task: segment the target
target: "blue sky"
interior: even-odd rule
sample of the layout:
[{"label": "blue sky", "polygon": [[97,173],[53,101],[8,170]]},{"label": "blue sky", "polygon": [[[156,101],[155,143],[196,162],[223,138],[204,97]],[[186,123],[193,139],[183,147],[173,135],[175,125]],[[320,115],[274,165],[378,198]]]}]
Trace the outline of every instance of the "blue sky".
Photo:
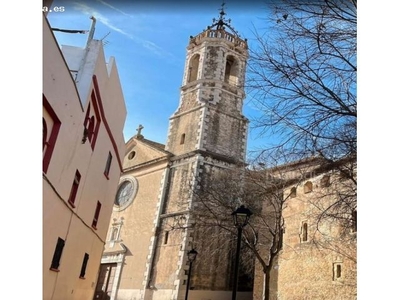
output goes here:
[{"label": "blue sky", "polygon": [[[52,27],[66,29],[88,30],[91,25],[90,16],[95,16],[96,23],[95,39],[104,39],[106,60],[113,55],[116,60],[128,113],[125,124],[124,135],[126,141],[135,134],[139,123],[144,126],[142,133],[148,139],[165,144],[167,138],[169,117],[174,113],[179,103],[179,92],[182,82],[186,52],[190,35],[196,35],[212,24],[213,17],[218,19],[222,1],[218,0],[212,0],[188,2],[179,2],[147,1],[145,6],[138,1],[116,1],[102,0],[60,1],[55,0],[52,5],[53,11],[55,6],[64,7],[63,12],[53,12],[48,13],[48,19]],[[231,24],[243,38],[247,38],[251,46],[253,34],[253,26],[260,29],[266,24],[260,19],[265,17],[267,12],[265,5],[260,1],[255,1],[248,4],[226,1],[225,7],[226,19],[231,19]],[[56,38],[61,45],[72,45],[84,47],[88,34],[73,34],[54,31]],[[253,148],[263,142],[253,130],[249,130],[248,149]],[[244,106],[244,115],[250,119],[257,113],[251,106],[248,98]]]},{"label": "blue sky", "polygon": [[[400,67],[397,33],[399,17],[394,2],[385,1],[374,4],[360,1],[358,10],[359,66],[357,93],[359,100],[358,138],[359,144],[359,194],[361,205],[359,240],[361,262],[358,275],[360,286],[358,293],[359,299],[392,299],[397,293],[397,276],[390,276],[392,270],[398,268],[398,249],[393,242],[393,230],[398,227],[398,212],[393,194],[398,183],[397,177],[390,174],[400,168],[397,143],[398,111],[395,107],[398,97],[399,77],[396,72]],[[41,295],[42,215],[40,199],[42,195],[41,156],[41,144],[42,124],[41,120],[42,82],[42,4],[38,1],[26,1],[23,5],[5,6],[5,15],[12,18],[2,18],[2,49],[4,81],[2,87],[3,97],[2,108],[3,116],[0,120],[4,145],[1,150],[5,168],[3,186],[4,201],[23,205],[3,216],[1,224],[4,228],[14,227],[6,236],[8,243],[14,245],[12,252],[14,257],[26,257],[26,238],[27,234],[35,238],[29,252],[36,258],[19,267],[14,260],[6,260],[6,268],[9,274],[6,284],[9,290],[17,290],[24,294],[19,281],[12,279],[21,276],[21,267],[27,277],[35,279],[27,282],[26,294],[38,299]],[[123,13],[108,9],[108,17],[112,25],[120,19],[126,17],[123,29],[131,28],[130,35],[151,41],[176,56],[173,64],[156,58],[149,69],[141,60],[147,55],[151,56],[150,52],[122,34],[117,33],[98,21],[95,38],[102,38],[111,31],[106,39],[110,43],[105,47],[106,57],[115,55],[128,107],[128,118],[124,135],[133,135],[138,124],[142,123],[146,127],[143,132],[150,139],[165,142],[169,117],[177,106],[188,36],[198,33],[216,17],[222,1],[214,1],[212,5],[201,5],[201,11],[196,13],[191,8],[163,7],[146,0],[150,7],[143,6],[130,14],[128,8],[120,9]],[[238,8],[236,3],[226,0],[226,11],[234,27],[251,42],[251,22],[259,23],[259,17],[263,16],[262,4],[250,1],[241,0],[242,6]],[[72,1],[64,1],[66,11],[58,15],[48,14],[53,27],[64,25],[68,28],[89,29],[90,25],[89,15],[74,9]],[[158,74],[166,74],[172,81],[165,92],[157,92],[161,96],[156,99],[146,96],[155,91],[146,78],[143,86],[138,85],[143,77]],[[371,235],[385,242],[384,256],[379,255],[379,263],[371,263],[371,258],[376,258],[376,242],[371,244]],[[86,36],[64,34],[60,39],[65,39],[67,44],[85,45]],[[158,112],[154,109],[147,115],[140,109],[163,104],[170,101],[162,116],[152,116]],[[20,191],[22,184],[29,193],[15,198],[16,191]],[[170,41],[160,44],[169,27]],[[383,207],[390,207],[379,214],[376,210]],[[249,141],[256,141],[255,135],[249,134]],[[114,6],[125,3],[113,0]],[[92,1],[97,7],[101,7],[100,2]],[[4,248],[3,253],[9,255],[9,249]],[[141,54],[138,60],[132,53]],[[140,120],[141,113],[147,117]],[[372,223],[369,216],[375,216]],[[130,94],[127,89],[135,89]],[[145,99],[151,102],[146,105]],[[56,0],[53,5],[61,2]]]}]

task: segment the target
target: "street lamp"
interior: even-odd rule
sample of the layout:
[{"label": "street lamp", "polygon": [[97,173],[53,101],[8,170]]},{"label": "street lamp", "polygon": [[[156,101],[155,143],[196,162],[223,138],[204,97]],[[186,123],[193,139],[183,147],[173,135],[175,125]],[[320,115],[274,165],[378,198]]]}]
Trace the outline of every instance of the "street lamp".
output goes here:
[{"label": "street lamp", "polygon": [[189,251],[188,250],[187,254],[189,262],[189,269],[187,283],[186,289],[185,300],[189,299],[188,298],[189,289],[190,283],[191,272],[192,268],[192,264],[196,258],[196,257],[198,253],[195,249],[193,249]]},{"label": "street lamp", "polygon": [[235,263],[234,276],[233,289],[232,296],[232,300],[236,300],[236,296],[238,283],[239,259],[240,255],[240,250],[241,242],[242,230],[247,224],[252,213],[249,209],[245,208],[243,204],[240,207],[235,210],[232,214],[235,227],[237,227],[238,231],[237,243],[236,256]]}]

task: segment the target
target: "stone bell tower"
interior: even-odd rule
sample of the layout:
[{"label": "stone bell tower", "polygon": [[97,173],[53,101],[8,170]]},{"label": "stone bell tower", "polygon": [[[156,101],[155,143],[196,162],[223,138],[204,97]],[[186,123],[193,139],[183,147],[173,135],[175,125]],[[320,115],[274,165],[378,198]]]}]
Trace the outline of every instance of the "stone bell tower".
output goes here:
[{"label": "stone bell tower", "polygon": [[211,154],[243,162],[245,158],[247,133],[247,120],[242,114],[243,101],[245,97],[244,88],[245,73],[248,54],[246,41],[241,39],[238,34],[224,18],[225,12],[221,9],[220,18],[199,35],[190,38],[187,53],[179,106],[177,110],[170,119],[170,126],[166,150],[178,155],[198,151],[205,151]]},{"label": "stone bell tower", "polygon": [[[189,265],[186,253],[194,247],[201,247],[199,240],[205,237],[194,227],[190,212],[196,209],[196,204],[190,191],[196,187],[194,183],[202,177],[212,180],[212,175],[222,169],[233,168],[245,162],[248,120],[242,114],[243,103],[245,96],[244,87],[246,64],[248,56],[247,44],[225,18],[225,9],[221,8],[218,20],[214,19],[212,25],[196,36],[190,36],[178,108],[170,118],[168,138],[165,150],[173,155],[163,183],[163,192],[155,238],[148,261],[149,271],[146,277],[146,299],[184,299]],[[213,258],[203,257],[203,267],[197,265],[193,272],[193,278],[200,278],[191,292],[192,299],[228,299],[230,294],[228,278],[232,263],[227,260],[224,266],[213,263],[212,260],[218,261],[218,257]],[[196,276],[201,271],[202,276]]]}]

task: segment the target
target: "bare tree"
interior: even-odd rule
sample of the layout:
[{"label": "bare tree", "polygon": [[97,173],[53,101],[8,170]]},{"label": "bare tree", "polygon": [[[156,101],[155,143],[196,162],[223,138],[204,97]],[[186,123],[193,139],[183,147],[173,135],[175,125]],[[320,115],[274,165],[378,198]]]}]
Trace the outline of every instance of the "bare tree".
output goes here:
[{"label": "bare tree", "polygon": [[[295,211],[297,215],[307,214],[310,224],[309,238],[315,246],[315,250],[320,249],[319,253],[336,253],[356,263],[356,251],[355,235],[348,235],[350,230],[354,231],[354,212],[356,208],[353,193],[354,185],[351,180],[338,171],[339,168],[347,168],[348,160],[343,160],[334,164],[328,163],[322,158],[312,158],[298,162],[273,167],[262,165],[254,168],[222,169],[217,172],[206,172],[202,174],[201,180],[192,187],[194,207],[190,214],[195,227],[194,243],[197,250],[205,255],[212,264],[221,263],[224,259],[232,262],[234,258],[237,232],[233,224],[231,214],[239,205],[243,204],[253,212],[250,222],[243,230],[243,248],[241,252],[241,266],[242,274],[254,275],[255,259],[263,274],[263,300],[271,299],[276,291],[274,284],[276,280],[273,268],[282,249],[283,239],[283,234],[285,230],[285,210],[294,200],[292,192],[288,193],[292,188],[303,187],[304,183],[315,178],[323,177],[318,184],[321,188],[315,188],[312,197],[298,198],[296,200],[306,203],[308,208],[303,211]],[[198,276],[194,275],[195,285],[201,288],[206,276],[202,276],[201,272],[206,272],[207,265],[196,266]],[[356,280],[348,280],[349,284],[356,286]],[[232,269],[226,268],[226,274],[232,274]]]},{"label": "bare tree", "polygon": [[[279,220],[283,229],[278,232],[289,235],[284,239],[273,237],[273,232],[267,232],[266,228],[260,227],[260,229],[280,243],[284,243],[285,247],[283,251],[278,246],[278,252],[273,252],[274,246],[266,256],[270,255],[271,259],[266,269],[266,283],[274,275],[273,268],[277,257],[299,263],[291,266],[294,269],[304,264],[297,254],[304,236],[297,237],[298,243],[294,241],[299,233],[298,221],[307,220],[308,233],[306,239],[312,247],[306,247],[299,252],[306,251],[300,255],[315,255],[315,260],[320,262],[307,266],[308,271],[315,269],[316,274],[308,275],[311,282],[322,274],[327,274],[325,258],[333,256],[343,258],[343,264],[346,268],[346,276],[341,279],[341,284],[346,285],[345,290],[350,295],[356,294],[357,282],[356,278],[357,250],[356,236],[357,216],[356,194],[354,181],[356,173],[350,177],[346,176],[347,172],[342,172],[338,169],[354,170],[351,159],[343,159],[334,163],[327,163],[326,159],[316,157],[266,169],[262,166],[255,171],[258,175],[266,174],[264,181],[268,182],[270,187],[274,183],[274,189],[267,192],[265,196],[267,208],[263,210],[263,217],[270,223],[272,219]],[[301,293],[307,290],[305,297],[313,290],[316,298],[331,294],[330,285],[324,287],[320,282],[320,286],[312,284],[308,287],[304,286],[294,292],[299,298]],[[275,203],[281,204],[277,208],[277,215],[270,214],[274,209],[273,203],[269,200],[274,194],[278,197]],[[266,292],[270,294],[263,298],[274,297],[275,291],[273,286],[265,284]],[[301,276],[297,278],[293,278],[292,282],[301,282]],[[284,277],[288,277],[287,268]],[[289,277],[299,275],[289,274]]]},{"label": "bare tree", "polygon": [[248,85],[248,93],[252,98],[252,102],[260,112],[259,118],[252,120],[255,127],[261,130],[261,135],[266,136],[270,144],[255,152],[253,164],[261,164],[268,168],[275,165],[283,165],[311,158],[319,158],[319,167],[314,172],[333,172],[338,175],[335,180],[340,189],[331,191],[324,190],[325,194],[318,197],[319,201],[314,203],[317,222],[317,226],[329,221],[341,223],[342,228],[351,227],[352,217],[357,210],[357,101],[356,97],[357,53],[357,2],[353,0],[332,0],[310,1],[282,0],[269,2],[268,8],[271,13],[265,24],[272,24],[263,31],[259,29],[255,30],[256,41],[250,49]]},{"label": "bare tree", "polygon": [[356,124],[357,117],[356,80],[357,65],[356,58],[356,0],[333,0],[311,1],[281,0],[268,5],[269,11],[273,12],[272,17],[266,20],[266,24],[273,24],[263,32],[259,29],[255,29],[256,41],[250,49],[248,84],[248,94],[252,97],[252,102],[260,112],[259,118],[251,121],[272,144],[265,147],[261,153],[268,152],[268,156],[274,154],[279,157],[283,155],[293,160],[318,155],[330,161],[335,161],[344,157],[351,157],[356,160],[357,143]]},{"label": "bare tree", "polygon": [[[278,167],[283,173],[292,174],[301,168],[302,163],[304,172],[299,176],[297,185],[290,185],[285,188],[284,195],[291,197],[286,202],[281,215],[285,221],[285,231],[284,248],[280,255],[279,263],[285,278],[280,281],[281,291],[287,295],[295,295],[300,298],[311,297],[317,299],[331,299],[338,292],[349,297],[357,296],[357,242],[356,238],[357,226],[357,212],[353,194],[354,185],[352,181],[337,170],[336,166],[324,165],[325,160],[315,158],[296,164]],[[330,283],[332,280],[340,282],[340,291],[335,289]],[[291,269],[306,270],[305,274],[286,272]],[[350,162],[343,159],[340,163],[344,166]],[[312,261],[306,261],[304,257],[312,257]],[[328,268],[332,265],[332,271]]]},{"label": "bare tree", "polygon": [[234,255],[237,232],[233,224],[231,214],[239,205],[243,204],[253,212],[249,223],[243,230],[243,248],[241,252],[241,267],[242,273],[252,277],[254,273],[254,258],[258,261],[265,276],[264,292],[265,300],[269,299],[270,275],[273,261],[280,251],[282,243],[282,233],[283,227],[282,210],[285,200],[282,195],[283,180],[276,180],[266,172],[239,169],[233,170],[227,169],[213,175],[213,181],[209,180],[204,175],[202,181],[197,183],[197,188],[193,190],[196,207],[192,212],[196,230],[201,236],[196,236],[195,241],[207,241],[202,247],[209,257],[215,256],[222,257],[221,252],[226,253],[228,248]]}]

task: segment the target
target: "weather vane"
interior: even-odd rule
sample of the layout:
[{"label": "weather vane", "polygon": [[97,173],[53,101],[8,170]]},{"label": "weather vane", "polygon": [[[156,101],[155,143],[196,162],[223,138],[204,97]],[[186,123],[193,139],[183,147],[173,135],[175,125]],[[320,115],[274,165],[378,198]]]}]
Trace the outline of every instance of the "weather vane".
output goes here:
[{"label": "weather vane", "polygon": [[208,29],[210,29],[214,27],[216,27],[217,30],[225,30],[225,26],[229,28],[234,34],[240,37],[240,36],[236,30],[230,25],[231,21],[231,19],[226,20],[224,16],[226,15],[226,13],[224,9],[225,3],[226,5],[225,1],[223,1],[220,9],[217,9],[220,11],[218,20],[214,18],[212,20],[213,24],[210,26],[208,26]]}]

